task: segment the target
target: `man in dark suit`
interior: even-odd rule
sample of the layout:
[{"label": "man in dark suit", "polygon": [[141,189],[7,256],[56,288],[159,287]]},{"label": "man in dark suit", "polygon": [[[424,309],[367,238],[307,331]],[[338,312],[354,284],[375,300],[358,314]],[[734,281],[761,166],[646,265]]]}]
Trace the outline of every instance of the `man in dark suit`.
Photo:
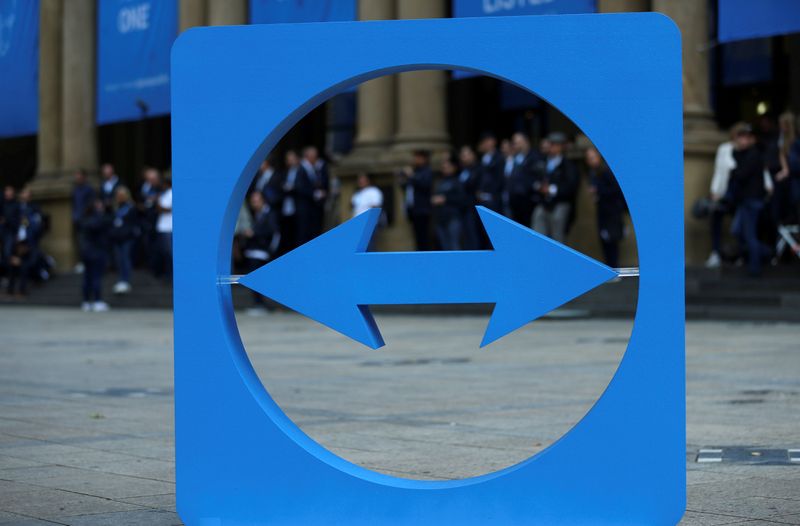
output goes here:
[{"label": "man in dark suit", "polygon": [[430,235],[432,209],[431,198],[433,176],[430,167],[430,152],[426,150],[418,150],[413,152],[412,165],[403,171],[401,182],[405,193],[405,202],[406,212],[413,229],[417,251],[431,250]]},{"label": "man in dark suit", "polygon": [[113,208],[116,190],[120,183],[119,177],[117,176],[113,165],[109,163],[105,163],[101,165],[101,174],[100,197],[107,208]]},{"label": "man in dark suit", "polygon": [[481,248],[480,221],[476,208],[478,189],[481,177],[481,167],[478,163],[475,151],[469,146],[462,146],[459,153],[460,170],[458,176],[459,183],[464,190],[465,198],[462,221],[463,227],[463,248],[467,250],[476,250]]},{"label": "man in dark suit", "polygon": [[746,249],[748,257],[748,273],[752,278],[760,275],[763,260],[771,256],[773,250],[759,238],[758,227],[765,204],[773,188],[766,167],[765,157],[757,146],[755,136],[751,127],[747,124],[735,133],[733,155],[736,165],[730,174],[734,199],[737,206],[736,218],[734,219],[735,229],[743,249]]},{"label": "man in dark suit", "polygon": [[566,136],[559,132],[554,132],[547,137],[550,145],[546,159],[536,178],[534,188],[540,200],[540,204],[534,213],[534,230],[563,244],[565,241],[573,206],[577,193],[579,178],[577,167],[565,157]]},{"label": "man in dark suit", "polygon": [[503,157],[497,148],[497,138],[492,134],[483,134],[477,147],[481,155],[480,162],[480,179],[478,184],[477,203],[498,213],[502,212],[502,197],[505,179],[504,176],[504,161]]},{"label": "man in dark suit", "polygon": [[529,228],[536,203],[533,188],[536,165],[540,158],[537,152],[532,151],[528,137],[521,133],[515,133],[512,137],[512,146],[514,158],[514,165],[512,171],[507,177],[506,190],[508,194],[508,202],[511,219]]},{"label": "man in dark suit", "polygon": [[[249,202],[253,219],[252,227],[244,230],[243,235],[244,240],[242,252],[246,261],[247,271],[251,272],[264,265],[276,256],[280,242],[281,237],[276,210],[270,206],[265,197],[260,191],[256,190],[250,194]],[[248,314],[260,314],[265,310],[264,297],[253,291],[254,307],[248,310]]]},{"label": "man in dark suit", "polygon": [[270,159],[266,158],[262,163],[252,185],[251,192],[260,192],[266,201],[272,208],[279,209],[282,198],[282,183],[280,174],[274,168]]},{"label": "man in dark suit", "polygon": [[307,172],[301,165],[299,157],[295,151],[289,150],[285,154],[286,171],[283,177],[283,187],[284,197],[282,207],[283,224],[281,230],[290,234],[284,245],[284,251],[291,250],[313,239],[314,225],[314,186]]},{"label": "man in dark suit", "polygon": [[325,213],[325,206],[330,187],[330,179],[327,164],[319,156],[317,148],[313,146],[309,146],[303,149],[303,158],[301,162],[303,168],[308,175],[313,187],[313,193],[312,197],[313,201],[311,221],[311,238],[316,237],[322,233]]}]

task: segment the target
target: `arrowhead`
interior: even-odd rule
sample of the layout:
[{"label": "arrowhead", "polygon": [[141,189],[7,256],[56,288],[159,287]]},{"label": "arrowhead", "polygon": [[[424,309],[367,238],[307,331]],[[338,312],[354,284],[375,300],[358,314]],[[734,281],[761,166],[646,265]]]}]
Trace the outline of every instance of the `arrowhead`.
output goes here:
[{"label": "arrowhead", "polygon": [[617,276],[616,271],[572,249],[483,207],[478,206],[478,212],[496,253],[499,268],[493,270],[494,276],[486,276],[498,281],[495,285],[502,292],[500,301],[496,303],[480,347],[485,346],[541,316]]},{"label": "arrowhead", "polygon": [[239,283],[351,338],[372,348],[380,348],[384,343],[376,324],[367,306],[358,305],[353,295],[354,280],[363,279],[353,267],[355,253],[366,251],[380,215],[380,209],[371,209],[314,239],[279,258],[242,277]]}]

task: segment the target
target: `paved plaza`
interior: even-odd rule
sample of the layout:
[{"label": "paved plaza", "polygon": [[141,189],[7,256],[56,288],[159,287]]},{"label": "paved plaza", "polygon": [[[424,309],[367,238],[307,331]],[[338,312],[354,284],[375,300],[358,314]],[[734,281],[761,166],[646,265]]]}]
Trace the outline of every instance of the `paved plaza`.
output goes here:
[{"label": "paved plaza", "polygon": [[[632,320],[541,320],[486,348],[478,348],[487,317],[380,314],[376,318],[388,345],[379,351],[369,350],[299,316],[279,312],[261,317],[237,316],[242,338],[261,380],[283,409],[306,433],[342,457],[368,468],[401,477],[436,480],[468,477],[500,469],[520,461],[550,445],[580,419],[602,393],[622,357],[632,326]],[[171,312],[120,310],[95,315],[72,309],[0,306],[0,525],[180,525],[174,506],[173,402]],[[683,524],[704,525],[800,524],[800,461],[792,465],[696,462],[697,450],[743,446],[770,449],[800,448],[800,325],[729,322],[689,322],[687,329],[687,458],[689,503]],[[646,458],[619,458],[621,470],[627,462],[647,462]]]}]

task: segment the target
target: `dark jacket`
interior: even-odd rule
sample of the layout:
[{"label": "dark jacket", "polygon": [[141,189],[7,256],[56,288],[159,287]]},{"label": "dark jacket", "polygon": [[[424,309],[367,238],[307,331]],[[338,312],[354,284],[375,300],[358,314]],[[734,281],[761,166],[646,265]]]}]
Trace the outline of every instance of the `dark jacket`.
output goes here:
[{"label": "dark jacket", "polygon": [[131,204],[123,204],[113,213],[113,219],[110,231],[110,238],[112,242],[117,243],[134,240],[139,236],[141,232],[139,224],[139,219],[135,207]]},{"label": "dark jacket", "polygon": [[744,150],[734,150],[733,155],[736,165],[730,174],[734,187],[733,191],[734,199],[737,204],[749,199],[761,200],[765,199],[767,193],[764,184],[764,162],[762,154],[757,147],[751,147]]},{"label": "dark jacket", "polygon": [[105,213],[92,211],[82,217],[79,223],[79,242],[81,258],[87,260],[105,259],[110,246],[110,232],[112,221],[111,217]]},{"label": "dark jacket", "polygon": [[261,192],[268,204],[274,208],[279,208],[283,198],[283,174],[273,169],[272,174],[267,180],[263,173],[259,173],[254,180],[252,191],[257,191]]},{"label": "dark jacket", "polygon": [[469,199],[464,187],[457,175],[448,177],[444,177],[440,179],[436,186],[435,195],[445,197],[445,204],[435,206],[435,217],[437,222],[442,223],[446,223],[453,219],[460,218],[467,208]]},{"label": "dark jacket", "polygon": [[602,231],[605,231],[605,241],[618,241],[622,239],[624,226],[623,219],[627,206],[622,192],[616,180],[610,170],[606,169],[597,172],[590,172],[590,182],[595,191],[598,229],[603,237]]},{"label": "dark jacket", "polygon": [[280,235],[278,219],[276,210],[267,204],[262,210],[253,212],[253,236],[245,239],[243,249],[244,257],[250,257],[247,252],[253,250],[266,252],[271,260],[277,251],[280,241]]},{"label": "dark jacket", "polygon": [[497,150],[484,159],[482,156],[480,171],[480,180],[478,186],[478,203],[496,211],[500,209],[502,205],[502,195],[505,181],[504,174],[504,160],[501,154]]},{"label": "dark jacket", "polygon": [[430,214],[432,209],[431,200],[431,193],[433,182],[433,174],[429,167],[425,166],[420,168],[415,168],[413,177],[406,178],[403,184],[405,192],[405,198],[406,210],[410,215],[417,214],[417,215]]},{"label": "dark jacket", "polygon": [[507,182],[508,186],[508,192],[510,200],[521,199],[531,199],[533,192],[533,184],[535,179],[536,167],[540,160],[540,156],[537,152],[530,150],[522,159],[515,162],[514,168]]},{"label": "dark jacket", "polygon": [[107,206],[111,206],[113,203],[114,195],[117,189],[121,183],[118,178],[117,178],[110,187],[109,191],[106,191],[106,181],[104,180],[100,182],[99,189],[100,197]]},{"label": "dark jacket", "polygon": [[19,222],[20,228],[24,228],[25,232],[25,240],[30,247],[34,248],[38,247],[43,232],[44,224],[42,215],[38,206],[33,203],[18,203],[20,220]]},{"label": "dark jacket", "polygon": [[800,137],[794,141],[794,143],[790,146],[788,155],[787,162],[791,177],[800,178]]},{"label": "dark jacket", "polygon": [[284,185],[291,184],[291,186],[284,186],[284,197],[291,197],[295,204],[296,214],[308,214],[314,203],[313,198],[315,187],[305,169],[301,166],[297,166],[293,183],[290,180],[290,174],[292,169],[287,170],[285,174],[283,174],[281,179]]},{"label": "dark jacket", "polygon": [[[313,165],[308,165],[308,162],[304,163],[304,168],[309,175],[309,178],[315,190],[323,190],[327,194],[330,189],[330,177],[327,163],[320,159]],[[321,207],[324,206],[325,199],[323,198],[319,199],[315,198],[317,205]]]},{"label": "dark jacket", "polygon": [[477,194],[481,176],[481,170],[479,165],[473,165],[475,166],[463,167],[457,176],[457,177],[465,193],[466,200],[466,204],[469,208],[473,208],[477,201]]},{"label": "dark jacket", "polygon": [[87,183],[80,185],[74,185],[72,192],[72,217],[73,223],[77,223],[81,218],[89,205],[93,200],[95,195],[95,191],[93,187]]},{"label": "dark jacket", "polygon": [[16,233],[20,224],[20,205],[18,201],[2,199],[0,202],[0,230],[7,234]]},{"label": "dark jacket", "polygon": [[538,174],[540,185],[546,189],[548,192],[543,194],[542,201],[546,207],[551,208],[558,203],[573,203],[575,200],[579,183],[579,174],[576,166],[564,156],[561,161],[549,174],[546,168],[546,160],[543,164],[543,167]]}]

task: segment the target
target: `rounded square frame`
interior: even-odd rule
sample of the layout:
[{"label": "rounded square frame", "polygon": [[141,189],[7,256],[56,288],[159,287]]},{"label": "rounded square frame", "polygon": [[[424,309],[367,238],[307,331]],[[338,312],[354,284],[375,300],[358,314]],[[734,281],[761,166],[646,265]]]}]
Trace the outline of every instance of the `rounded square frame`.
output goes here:
[{"label": "rounded square frame", "polygon": [[[173,132],[176,457],[177,508],[187,525],[318,524],[551,524],[676,524],[685,508],[685,461],[682,98],[680,36],[675,24],[661,14],[633,14],[479,18],[201,28],[185,31],[172,51],[172,126]],[[230,274],[230,250],[235,220],[250,179],[261,160],[302,116],[334,94],[377,76],[421,69],[462,69],[493,76],[534,92],[564,113],[596,144],[617,177],[628,203],[637,237],[640,271],[638,308],[628,348],[608,388],[585,417],[554,445],[518,465],[476,478],[443,482],[406,480],[371,472],[330,453],[295,426],[273,401],[252,368],[237,332],[229,287],[217,285],[218,276]]]}]

